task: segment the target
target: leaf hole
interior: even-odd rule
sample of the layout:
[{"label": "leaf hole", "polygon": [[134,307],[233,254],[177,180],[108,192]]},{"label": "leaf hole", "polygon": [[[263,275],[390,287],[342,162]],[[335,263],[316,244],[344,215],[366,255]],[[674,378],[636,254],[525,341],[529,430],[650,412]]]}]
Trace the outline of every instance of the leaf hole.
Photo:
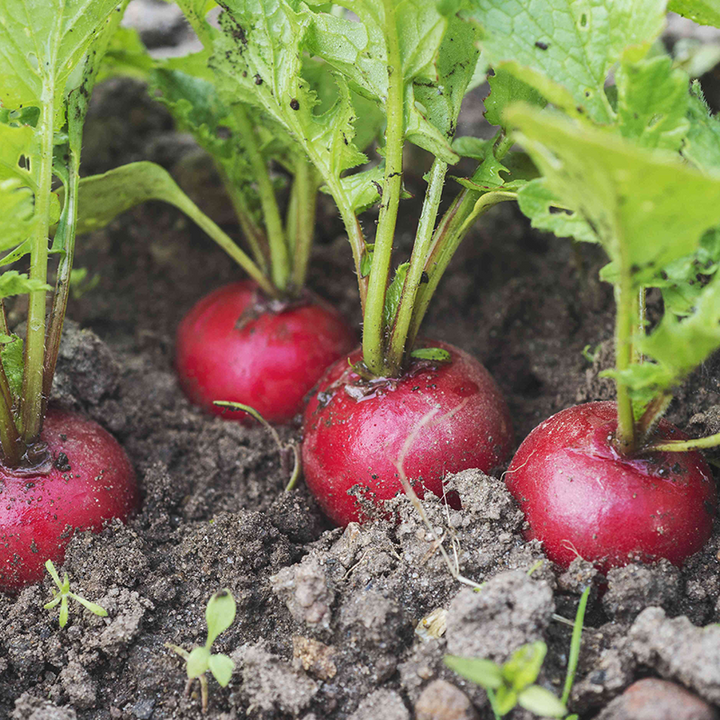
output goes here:
[{"label": "leaf hole", "polygon": [[572,216],[573,212],[567,208],[563,208],[555,206],[549,206],[549,214],[553,215],[557,215],[564,214],[568,216]]}]

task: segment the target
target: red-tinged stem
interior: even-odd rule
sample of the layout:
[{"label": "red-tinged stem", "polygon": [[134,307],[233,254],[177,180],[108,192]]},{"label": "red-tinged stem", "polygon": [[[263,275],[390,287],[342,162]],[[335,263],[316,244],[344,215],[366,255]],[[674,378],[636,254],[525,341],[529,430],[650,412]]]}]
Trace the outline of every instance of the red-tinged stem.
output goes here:
[{"label": "red-tinged stem", "polygon": [[265,160],[261,154],[255,131],[244,107],[236,103],[233,107],[233,112],[255,179],[264,217],[270,251],[271,263],[270,271],[273,284],[282,293],[286,292],[290,273],[290,262],[289,253],[276,196],[274,191]]},{"label": "red-tinged stem", "polygon": [[67,207],[63,209],[66,218],[65,243],[58,265],[56,283],[47,336],[47,347],[44,368],[42,414],[46,412],[59,352],[62,332],[70,290],[70,281],[73,263],[76,232],[78,190],[79,186],[79,156],[71,147],[68,168],[68,176],[66,201]]},{"label": "red-tinged stem", "polygon": [[23,443],[29,444],[39,436],[42,426],[42,414],[45,358],[46,292],[49,230],[50,224],[50,201],[52,189],[52,171],[55,112],[52,88],[44,88],[41,115],[38,125],[41,130],[39,161],[40,167],[35,209],[36,224],[31,243],[30,279],[38,282],[39,288],[30,292],[25,350],[24,373],[20,412],[20,427]]},{"label": "red-tinged stem", "polygon": [[447,170],[447,164],[436,159],[429,173],[429,183],[411,256],[410,262],[389,343],[386,362],[390,374],[397,374],[403,365],[406,355],[412,348],[407,343],[409,331],[418,291],[423,281],[423,276],[432,240]]},{"label": "red-tinged stem", "polygon": [[291,200],[288,212],[288,226],[292,226],[292,233],[288,232],[288,236],[291,240],[293,251],[293,266],[291,276],[291,286],[295,291],[299,291],[305,283],[314,234],[317,201],[318,185],[315,171],[307,160],[303,157],[298,159],[291,195]]},{"label": "red-tinged stem", "polygon": [[[8,380],[2,363],[0,360],[0,444],[5,465],[15,467],[20,464],[21,456],[21,445],[19,441],[20,437],[15,422],[13,414],[13,399]],[[5,312],[4,302],[0,300],[0,332],[7,337],[9,334]]]},{"label": "red-tinged stem", "polygon": [[[636,297],[629,271],[624,271],[619,283],[615,285],[616,318],[615,335],[616,370],[620,374],[630,366],[633,358],[632,337],[637,324]],[[616,448],[621,455],[631,454],[636,445],[636,429],[632,403],[628,388],[621,378],[616,382],[617,390],[617,403],[618,421],[615,440]]]},{"label": "red-tinged stem", "polygon": [[647,445],[646,450],[651,451],[676,452],[685,452],[702,449],[712,448],[720,446],[720,433],[702,438],[686,440],[669,441]]}]

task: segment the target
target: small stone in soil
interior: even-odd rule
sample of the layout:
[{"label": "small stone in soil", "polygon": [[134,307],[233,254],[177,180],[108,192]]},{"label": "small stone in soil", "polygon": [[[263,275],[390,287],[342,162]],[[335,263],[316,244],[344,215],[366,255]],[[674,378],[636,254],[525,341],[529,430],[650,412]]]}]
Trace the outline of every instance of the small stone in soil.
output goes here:
[{"label": "small stone in soil", "polygon": [[438,679],[429,684],[422,692],[415,706],[416,720],[477,720],[478,714],[466,694],[454,685],[442,679]]},{"label": "small stone in soil", "polygon": [[710,705],[680,686],[670,682],[653,678],[646,678],[634,683],[620,696],[614,700],[600,713],[597,720],[717,720],[717,714]]}]

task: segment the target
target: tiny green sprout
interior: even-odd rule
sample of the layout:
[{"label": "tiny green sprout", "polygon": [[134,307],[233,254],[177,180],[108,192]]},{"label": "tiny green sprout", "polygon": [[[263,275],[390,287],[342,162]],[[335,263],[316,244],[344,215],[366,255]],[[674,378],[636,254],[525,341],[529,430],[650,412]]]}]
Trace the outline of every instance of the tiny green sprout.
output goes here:
[{"label": "tiny green sprout", "polygon": [[[501,666],[487,659],[465,658],[448,655],[444,658],[445,664],[459,674],[484,688],[487,693],[496,720],[508,714],[517,704],[539,716],[564,718],[568,720],[578,720],[578,714],[567,715],[566,704],[569,698],[578,664],[585,614],[590,591],[589,587],[584,590],[579,602],[573,628],[567,672],[561,700],[549,691],[534,683],[539,673],[547,651],[545,643],[537,642],[524,645],[514,652],[509,661]],[[529,575],[538,567],[537,563],[528,571]]]},{"label": "tiny green sprout", "polygon": [[518,705],[539,716],[558,718],[564,717],[567,712],[565,704],[548,690],[534,683],[539,673],[547,651],[545,643],[539,641],[524,645],[517,649],[505,664],[499,665],[487,659],[465,658],[448,655],[444,660],[446,665],[459,674],[484,688],[488,695],[492,709],[496,719],[503,717]]},{"label": "tiny green sprout", "polygon": [[108,614],[106,610],[99,605],[83,598],[70,590],[70,582],[68,574],[66,572],[62,583],[53,562],[47,559],[45,566],[48,572],[59,590],[52,589],[54,599],[44,605],[44,609],[49,610],[60,604],[59,619],[59,624],[62,629],[67,623],[69,615],[69,607],[68,598],[75,600],[96,615],[105,618]]},{"label": "tiny green sprout", "polygon": [[[226,407],[233,411],[239,411],[244,412],[250,415],[256,420],[269,432],[278,448],[283,470],[290,473],[290,478],[285,488],[286,493],[293,490],[299,478],[301,470],[301,463],[299,447],[296,442],[283,443],[274,427],[255,409],[248,405],[232,401],[214,401],[214,405],[221,407]],[[290,469],[290,459],[293,459],[292,472]]]},{"label": "tiny green sprout", "polygon": [[593,350],[592,345],[588,344],[582,349],[581,353],[587,362],[592,365],[595,361],[600,351],[600,344]]},{"label": "tiny green sprout", "polygon": [[207,713],[208,705],[208,687],[206,674],[209,670],[220,685],[225,688],[230,680],[234,667],[234,662],[227,656],[223,654],[212,654],[211,649],[214,642],[219,635],[231,626],[235,618],[236,610],[236,604],[232,593],[227,588],[213,594],[208,603],[205,614],[208,629],[206,642],[204,646],[196,646],[189,652],[178,646],[168,643],[164,645],[185,660],[188,679],[185,693],[189,695],[195,678],[199,681],[201,692],[202,710]]}]

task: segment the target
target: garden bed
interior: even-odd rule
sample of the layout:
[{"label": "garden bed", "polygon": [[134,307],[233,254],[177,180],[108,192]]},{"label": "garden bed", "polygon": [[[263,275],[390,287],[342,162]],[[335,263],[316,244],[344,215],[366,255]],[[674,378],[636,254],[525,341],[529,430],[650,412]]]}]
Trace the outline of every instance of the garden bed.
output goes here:
[{"label": "garden bed", "polygon": [[[0,716],[26,720],[197,718],[200,699],[184,696],[186,677],[178,657],[163,646],[169,642],[188,648],[205,640],[204,608],[210,593],[227,586],[238,601],[237,621],[215,644],[236,661],[235,675],[225,690],[211,680],[209,717],[402,720],[426,709],[426,718],[474,718],[469,708],[454,716],[449,709],[470,699],[482,717],[491,717],[484,691],[454,675],[441,661],[445,652],[503,661],[521,644],[542,639],[550,648],[540,681],[556,691],[562,689],[571,632],[556,616],[573,619],[582,589],[594,582],[571,706],[583,718],[593,718],[634,680],[651,675],[678,681],[708,702],[720,705],[720,626],[693,629],[720,621],[720,535],[680,571],[665,563],[611,571],[604,594],[596,591],[605,584],[581,560],[557,576],[538,544],[521,540],[522,518],[500,479],[469,470],[452,479],[465,510],[448,510],[432,497],[424,507],[448,548],[456,547],[459,573],[485,586],[477,593],[454,580],[425,527],[406,497],[393,502],[401,521],[397,526],[381,521],[342,530],[329,528],[304,487],[285,494],[286,477],[266,431],[208,417],[185,401],[172,370],[173,332],[184,313],[209,290],[237,277],[234,265],[193,225],[168,206],[149,204],[124,215],[104,230],[80,240],[75,264],[101,276],[98,287],[71,304],[54,390],[56,403],[88,414],[120,439],[137,470],[144,499],[141,513],[126,526],[114,523],[99,535],[81,534],[71,541],[64,566],[76,591],[107,608],[110,617],[102,619],[75,608],[68,626],[60,631],[56,616],[42,607],[50,598],[50,581],[28,588],[16,598],[0,596]],[[613,311],[609,288],[596,280],[602,254],[532,230],[514,207],[500,206],[484,217],[462,246],[424,327],[425,335],[448,341],[476,355],[495,377],[508,401],[518,441],[547,416],[578,401],[608,399],[613,387],[597,374],[610,363]],[[87,127],[84,171],[89,174],[142,158],[164,164],[219,222],[232,219],[218,183],[191,141],[172,132],[170,118],[146,97],[144,87],[129,81],[113,81],[99,88]],[[329,204],[320,205],[321,233],[308,284],[358,323],[358,305],[347,243]],[[695,435],[720,432],[720,378],[717,357],[692,377],[673,404],[668,419]],[[438,608],[448,610],[446,633],[430,638],[419,622]],[[405,182],[419,185],[425,159],[418,153]],[[285,428],[283,437],[297,437],[296,428]]]}]

